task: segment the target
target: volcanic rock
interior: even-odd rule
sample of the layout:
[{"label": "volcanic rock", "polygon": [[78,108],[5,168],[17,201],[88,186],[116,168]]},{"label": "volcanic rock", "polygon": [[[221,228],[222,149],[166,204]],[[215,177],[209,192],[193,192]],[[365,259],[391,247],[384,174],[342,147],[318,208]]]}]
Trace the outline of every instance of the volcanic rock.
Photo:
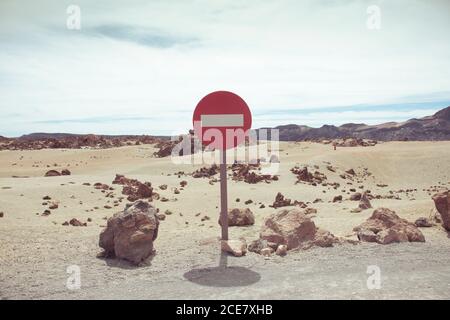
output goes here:
[{"label": "volcanic rock", "polygon": [[192,175],[193,178],[208,178],[213,176],[219,173],[219,166],[218,166],[215,164],[214,164],[210,167],[203,167],[193,172]]},{"label": "volcanic rock", "polygon": [[362,195],[361,193],[357,192],[355,193],[354,193],[350,196],[350,200],[353,201],[359,201],[361,199]]},{"label": "volcanic rock", "polygon": [[446,191],[435,194],[432,198],[435,204],[436,208],[439,213],[441,217],[443,227],[447,230],[450,231],[450,191],[448,190]]},{"label": "volcanic rock", "polygon": [[154,196],[153,189],[150,182],[145,182],[143,183],[135,179],[126,178],[126,177],[122,175],[116,174],[115,180],[111,183],[116,184],[123,185],[122,194],[127,195],[127,200],[132,202],[141,199],[148,199],[151,201],[153,194]]},{"label": "volcanic rock", "polygon": [[290,199],[285,198],[280,192],[278,192],[275,198],[275,200],[271,206],[271,207],[276,208],[287,206],[291,206],[292,204],[291,205],[292,200]]},{"label": "volcanic rock", "polygon": [[153,243],[156,239],[158,234],[159,221],[156,215],[157,212],[155,208],[147,202],[140,200],[126,206],[124,211],[117,213],[112,217],[108,219],[107,226],[100,234],[99,244],[105,251],[105,256],[113,256],[130,261],[135,264],[138,264],[153,254]]},{"label": "volcanic rock", "polygon": [[425,238],[419,229],[412,223],[408,222],[408,221],[397,216],[395,212],[385,208],[378,208],[373,212],[372,216],[363,223],[353,229],[357,234],[358,238],[362,241],[375,242],[382,244],[386,244],[394,242],[424,242]]},{"label": "volcanic rock", "polygon": [[254,216],[252,212],[249,208],[243,209],[233,208],[235,209],[229,209],[228,212],[228,225],[231,226],[246,226],[253,225],[255,221],[255,220]]},{"label": "volcanic rock", "polygon": [[77,219],[75,218],[74,218],[70,220],[68,224],[72,225],[73,226],[87,226],[87,223],[83,223]]},{"label": "volcanic rock", "polygon": [[61,174],[61,173],[55,170],[50,170],[45,173],[45,177],[47,177],[60,176]]},{"label": "volcanic rock", "polygon": [[360,199],[360,201],[358,207],[363,210],[365,210],[371,208],[372,208],[370,201],[369,201],[367,193],[363,193]]},{"label": "volcanic rock", "polygon": [[244,240],[222,240],[220,241],[221,245],[221,250],[225,252],[227,252],[237,257],[240,257],[245,255],[247,251],[247,246]]},{"label": "volcanic rock", "polygon": [[309,219],[302,209],[294,208],[289,210],[280,210],[272,214],[266,218],[260,233],[260,239],[267,241],[269,246],[274,243],[276,248],[280,245],[286,245],[288,250],[296,248],[303,248],[305,249],[315,245],[320,246],[330,246],[334,243],[338,243],[338,239],[328,232],[318,229],[310,218]]},{"label": "volcanic rock", "polygon": [[280,256],[283,256],[287,254],[287,245],[279,245],[276,250],[276,254]]},{"label": "volcanic rock", "polygon": [[428,218],[424,217],[420,217],[413,223],[418,227],[432,227],[433,225],[433,224]]}]

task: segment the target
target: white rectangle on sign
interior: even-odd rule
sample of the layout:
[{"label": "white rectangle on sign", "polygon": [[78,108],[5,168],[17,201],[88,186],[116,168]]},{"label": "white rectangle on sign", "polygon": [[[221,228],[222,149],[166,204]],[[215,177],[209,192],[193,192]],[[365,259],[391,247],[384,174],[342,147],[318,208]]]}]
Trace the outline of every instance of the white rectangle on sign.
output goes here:
[{"label": "white rectangle on sign", "polygon": [[244,124],[243,114],[204,114],[206,115],[201,115],[201,121],[202,127],[242,127]]}]

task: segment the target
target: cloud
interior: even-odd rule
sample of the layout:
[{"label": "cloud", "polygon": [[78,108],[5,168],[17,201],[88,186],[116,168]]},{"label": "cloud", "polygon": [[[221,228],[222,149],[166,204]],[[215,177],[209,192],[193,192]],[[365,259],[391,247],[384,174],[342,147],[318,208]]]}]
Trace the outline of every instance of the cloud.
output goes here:
[{"label": "cloud", "polygon": [[101,25],[85,28],[81,34],[84,35],[88,35],[100,37],[105,37],[121,41],[126,41],[149,47],[162,48],[169,48],[178,45],[191,45],[198,44],[199,39],[192,37],[191,38],[187,37],[172,35],[163,32],[159,30],[153,30],[153,29],[140,26],[117,24],[104,24],[106,25]]},{"label": "cloud", "polygon": [[[222,0],[162,1],[77,1],[81,9],[81,30],[66,30],[67,2],[40,0],[32,1],[0,1],[0,110],[3,115],[13,113],[21,117],[0,117],[0,134],[6,135],[36,131],[62,131],[107,133],[122,132],[158,133],[187,130],[191,125],[191,114],[199,100],[210,91],[227,90],[236,92],[246,100],[255,116],[254,126],[279,125],[288,122],[315,121],[313,125],[366,119],[363,114],[321,115],[314,120],[298,117],[306,112],[310,114],[314,111],[370,111],[363,106],[379,106],[378,120],[399,119],[410,116],[391,113],[389,111],[437,110],[450,100],[450,43],[447,38],[450,27],[449,2],[437,0],[430,3],[416,0],[380,1],[253,1],[239,2]],[[381,31],[369,31],[366,26],[368,4],[379,4],[381,11]],[[413,103],[430,102],[428,106]]]}]

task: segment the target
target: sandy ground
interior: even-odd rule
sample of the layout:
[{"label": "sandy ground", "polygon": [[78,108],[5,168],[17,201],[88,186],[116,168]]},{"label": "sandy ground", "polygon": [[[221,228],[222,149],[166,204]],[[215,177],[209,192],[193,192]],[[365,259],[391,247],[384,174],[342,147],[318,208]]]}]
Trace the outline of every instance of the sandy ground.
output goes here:
[{"label": "sandy ground", "polygon": [[[235,299],[287,299],[310,298],[332,299],[389,298],[450,298],[450,242],[449,235],[439,226],[421,229],[427,242],[388,245],[366,244],[349,244],[290,253],[284,258],[275,256],[267,260],[251,252],[241,258],[221,256],[217,245],[218,227],[219,183],[210,186],[208,180],[174,175],[178,171],[191,172],[200,166],[173,164],[170,158],[157,159],[152,157],[153,146],[143,145],[101,150],[62,150],[0,151],[0,211],[5,213],[0,220],[0,298],[5,299],[167,299]],[[434,206],[428,189],[433,186],[450,187],[450,142],[390,142],[371,147],[339,148],[336,152],[328,145],[309,143],[281,143],[279,181],[253,185],[229,180],[229,207],[249,207],[257,217],[254,227],[230,227],[230,238],[245,237],[248,242],[257,238],[263,219],[275,210],[269,207],[279,191],[289,198],[306,202],[321,198],[324,202],[311,205],[319,210],[313,219],[318,226],[342,237],[352,237],[352,228],[368,218],[373,210],[351,213],[358,203],[346,199],[340,203],[330,203],[334,196],[340,194],[348,197],[349,189],[368,190],[375,194],[387,195],[389,190],[418,189],[407,194],[399,193],[401,200],[389,199],[371,200],[374,207],[388,207],[410,221],[429,215]],[[120,195],[121,187],[115,186],[115,198],[106,198],[102,192],[82,183],[111,183],[116,173],[151,182],[154,187],[164,183],[170,187],[165,191],[157,190],[168,202],[154,201],[163,213],[167,208],[174,213],[161,222],[159,236],[155,243],[157,254],[140,267],[134,267],[123,261],[97,259],[99,233],[106,224],[106,218],[123,208],[124,202],[115,208],[113,201]],[[338,182],[342,185],[337,190],[327,187],[295,184],[296,176],[289,171],[296,164],[314,166],[327,175],[329,182]],[[65,286],[68,278],[67,268],[73,265],[79,266],[81,273],[81,289],[71,291]],[[379,266],[381,273],[381,289],[367,288],[367,268],[371,265]],[[366,167],[371,174],[349,184],[338,175],[351,167],[360,175]],[[59,202],[59,207],[48,216],[41,215],[45,208],[42,198],[47,195]],[[68,168],[73,175],[57,177],[43,177],[46,170]],[[84,222],[92,218],[87,227],[62,226],[63,222],[75,218]],[[177,196],[172,192],[182,179],[189,184]],[[335,173],[326,170],[328,163],[337,169]],[[243,202],[249,198],[254,201],[246,206]],[[212,218],[202,222],[201,218],[206,215]],[[267,207],[260,210],[260,203]],[[114,208],[105,209],[105,204]]]}]

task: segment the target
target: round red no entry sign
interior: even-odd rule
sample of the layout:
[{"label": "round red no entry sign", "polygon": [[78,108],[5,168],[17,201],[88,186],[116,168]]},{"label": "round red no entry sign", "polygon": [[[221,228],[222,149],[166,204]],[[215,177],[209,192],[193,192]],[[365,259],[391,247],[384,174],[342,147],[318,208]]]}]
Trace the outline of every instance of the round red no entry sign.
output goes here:
[{"label": "round red no entry sign", "polygon": [[197,105],[194,111],[193,120],[194,131],[197,137],[199,137],[203,144],[218,149],[224,150],[233,148],[245,141],[245,137],[248,136],[248,131],[251,127],[252,119],[250,109],[244,100],[236,94],[226,91],[216,91],[205,96]]}]

